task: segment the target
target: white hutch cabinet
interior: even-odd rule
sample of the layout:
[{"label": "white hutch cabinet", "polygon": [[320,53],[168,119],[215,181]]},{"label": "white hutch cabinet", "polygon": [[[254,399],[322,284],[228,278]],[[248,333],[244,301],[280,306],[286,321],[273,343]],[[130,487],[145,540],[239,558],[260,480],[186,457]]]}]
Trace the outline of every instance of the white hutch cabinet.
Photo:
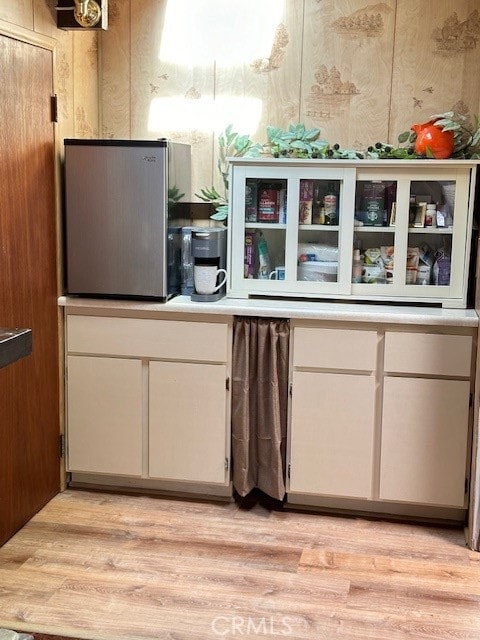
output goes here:
[{"label": "white hutch cabinet", "polygon": [[477,162],[465,160],[348,160],[254,159],[230,158],[229,266],[228,296],[238,298],[268,296],[426,303],[461,308],[466,306],[475,179]]}]

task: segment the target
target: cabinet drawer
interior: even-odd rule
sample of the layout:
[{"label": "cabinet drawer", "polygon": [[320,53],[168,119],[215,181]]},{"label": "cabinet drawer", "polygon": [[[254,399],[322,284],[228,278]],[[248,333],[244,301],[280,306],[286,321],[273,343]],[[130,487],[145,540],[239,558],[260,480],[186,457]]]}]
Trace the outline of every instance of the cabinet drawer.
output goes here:
[{"label": "cabinet drawer", "polygon": [[296,327],[294,331],[294,346],[293,365],[299,367],[313,367],[335,369],[346,369],[371,371],[375,369],[376,359],[377,333],[372,331]]},{"label": "cabinet drawer", "polygon": [[470,377],[471,368],[472,336],[413,333],[387,332],[385,338],[385,361],[384,368],[386,372],[406,373],[415,374]]},{"label": "cabinet drawer", "polygon": [[80,353],[183,360],[194,360],[212,362],[227,362],[228,328],[227,323],[214,323],[122,318],[79,316],[72,316],[67,317],[67,350],[71,353]]}]

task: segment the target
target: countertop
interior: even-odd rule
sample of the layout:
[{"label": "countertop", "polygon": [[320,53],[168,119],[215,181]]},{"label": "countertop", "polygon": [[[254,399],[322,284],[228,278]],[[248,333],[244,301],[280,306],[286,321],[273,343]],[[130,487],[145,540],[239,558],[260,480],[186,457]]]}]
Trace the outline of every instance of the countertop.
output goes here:
[{"label": "countertop", "polygon": [[318,301],[273,299],[236,299],[226,297],[216,302],[192,302],[188,296],[177,296],[164,303],[141,301],[85,298],[70,296],[61,296],[57,302],[69,313],[100,313],[104,314],[126,313],[133,315],[153,317],[171,313],[192,314],[205,314],[215,316],[254,316],[325,321],[339,321],[442,326],[477,327],[479,319],[474,309],[445,309],[433,307],[405,306],[389,304],[362,304]]}]

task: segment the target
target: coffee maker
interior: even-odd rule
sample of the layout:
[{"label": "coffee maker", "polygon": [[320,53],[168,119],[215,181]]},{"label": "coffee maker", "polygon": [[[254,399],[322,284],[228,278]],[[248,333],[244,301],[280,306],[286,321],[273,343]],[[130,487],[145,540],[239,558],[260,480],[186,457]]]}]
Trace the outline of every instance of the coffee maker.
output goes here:
[{"label": "coffee maker", "polygon": [[[196,266],[214,266],[218,269],[226,269],[227,228],[214,227],[201,229],[192,229],[191,252],[193,262],[194,274]],[[226,284],[223,284],[218,290],[210,294],[203,294],[196,292],[195,287],[191,297],[192,301],[206,302],[217,301],[226,295]]]}]

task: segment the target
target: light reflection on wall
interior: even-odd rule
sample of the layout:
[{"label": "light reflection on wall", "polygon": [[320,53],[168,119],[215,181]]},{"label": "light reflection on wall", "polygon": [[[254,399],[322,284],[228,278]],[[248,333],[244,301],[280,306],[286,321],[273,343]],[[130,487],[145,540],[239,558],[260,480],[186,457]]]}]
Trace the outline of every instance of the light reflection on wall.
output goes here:
[{"label": "light reflection on wall", "polygon": [[229,66],[243,64],[257,58],[266,58],[270,56],[276,28],[282,17],[285,3],[280,0],[168,0],[159,56],[160,60],[190,67],[195,67],[211,64],[214,60],[217,66]]},{"label": "light reflection on wall", "polygon": [[185,131],[220,132],[230,123],[234,124],[234,128],[242,133],[255,131],[260,121],[262,108],[262,101],[256,98],[232,97],[190,99],[179,97],[154,98],[151,103],[148,124],[149,132],[162,133],[172,131]]}]

